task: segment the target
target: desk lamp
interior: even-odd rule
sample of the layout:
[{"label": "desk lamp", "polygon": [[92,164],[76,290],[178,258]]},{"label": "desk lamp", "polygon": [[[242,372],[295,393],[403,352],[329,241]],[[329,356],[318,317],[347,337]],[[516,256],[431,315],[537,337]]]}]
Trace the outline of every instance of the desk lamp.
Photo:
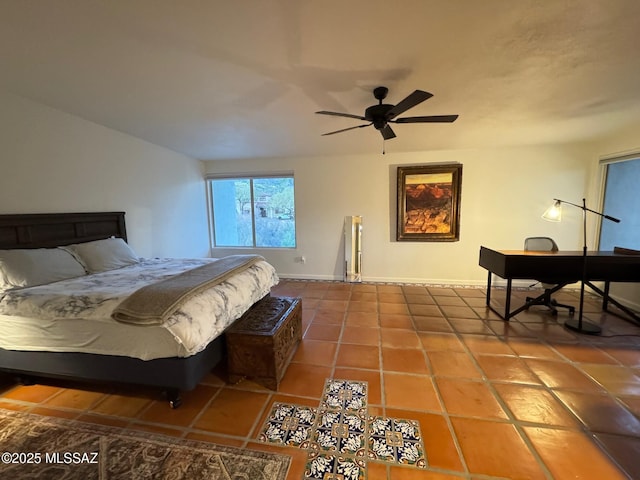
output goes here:
[{"label": "desk lamp", "polygon": [[554,198],[554,204],[546,210],[542,216],[545,220],[557,222],[561,222],[561,214],[562,202],[581,209],[583,217],[583,253],[582,272],[580,296],[579,314],[577,320],[572,318],[563,323],[567,328],[580,333],[594,335],[599,335],[602,329],[597,325],[588,322],[583,320],[583,315],[584,293],[585,284],[588,280],[587,271],[587,241],[586,212],[591,212],[616,223],[621,222],[617,218],[592,210],[586,207],[586,201],[583,197],[581,205]]}]

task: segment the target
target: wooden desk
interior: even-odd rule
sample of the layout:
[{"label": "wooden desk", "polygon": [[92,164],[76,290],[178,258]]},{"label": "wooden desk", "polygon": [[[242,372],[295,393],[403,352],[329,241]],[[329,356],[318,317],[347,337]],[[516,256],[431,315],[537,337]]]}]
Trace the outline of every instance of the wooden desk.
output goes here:
[{"label": "wooden desk", "polygon": [[[543,278],[550,283],[558,284],[550,291],[555,292],[568,284],[581,281],[582,277],[583,261],[582,251],[541,252],[517,250],[494,250],[483,246],[480,250],[479,265],[488,270],[487,293],[486,302],[488,307],[506,320],[528,308],[535,300],[530,301],[512,311],[510,309],[512,279],[530,279]],[[603,297],[603,310],[607,310],[609,301],[631,317],[634,323],[640,323],[640,318],[637,314],[613,299],[609,295],[609,282],[640,282],[640,255],[625,255],[607,251],[587,251],[587,276],[585,284]],[[491,277],[493,273],[507,280],[505,308],[503,315],[491,305]],[[600,289],[590,282],[604,281],[604,290]]]}]

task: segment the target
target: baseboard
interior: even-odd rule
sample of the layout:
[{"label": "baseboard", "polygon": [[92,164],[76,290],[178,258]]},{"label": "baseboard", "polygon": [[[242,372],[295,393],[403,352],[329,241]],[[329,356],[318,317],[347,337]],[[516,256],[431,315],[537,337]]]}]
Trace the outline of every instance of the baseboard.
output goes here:
[{"label": "baseboard", "polygon": [[[373,277],[363,276],[362,283],[402,284],[434,285],[459,286],[469,286],[486,287],[486,281],[476,280],[427,279],[423,278],[401,277]],[[279,277],[284,280],[288,279],[297,280],[324,281],[344,281],[344,277],[332,275],[311,275],[289,274],[279,274]]]},{"label": "baseboard", "polygon": [[625,307],[633,311],[634,312],[639,313],[640,311],[640,305],[636,302],[630,301],[626,299],[612,295],[610,297]]},{"label": "baseboard", "polygon": [[429,278],[401,277],[371,277],[363,275],[363,282],[367,283],[398,284],[434,285],[441,286],[475,286],[479,287],[486,286],[486,281],[474,280],[439,279]]},{"label": "baseboard", "polygon": [[331,275],[320,275],[298,274],[282,274],[278,273],[279,278],[284,280],[288,279],[297,280],[325,281],[340,281],[344,278],[336,278]]},{"label": "baseboard", "polygon": [[[481,280],[457,279],[439,279],[407,277],[375,277],[363,275],[362,283],[403,284],[409,284],[439,286],[460,286],[475,287],[479,288],[486,287],[486,279]],[[279,277],[284,280],[288,279],[295,280],[324,281],[344,281],[344,277],[332,275],[287,274],[279,274]],[[537,283],[533,280],[514,280],[512,282],[512,288],[525,288],[534,287]],[[492,287],[506,287],[507,280],[494,276],[492,282]],[[580,288],[580,283],[566,285],[564,288],[572,290]]]}]

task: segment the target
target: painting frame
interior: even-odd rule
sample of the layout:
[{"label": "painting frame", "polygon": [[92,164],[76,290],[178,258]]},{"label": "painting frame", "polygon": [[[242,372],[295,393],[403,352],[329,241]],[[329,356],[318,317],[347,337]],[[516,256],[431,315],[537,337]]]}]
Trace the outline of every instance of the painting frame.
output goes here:
[{"label": "painting frame", "polygon": [[449,164],[431,164],[415,166],[398,166],[397,171],[397,218],[396,241],[441,242],[451,242],[458,241],[460,237],[460,204],[462,180],[462,164],[457,163]]}]

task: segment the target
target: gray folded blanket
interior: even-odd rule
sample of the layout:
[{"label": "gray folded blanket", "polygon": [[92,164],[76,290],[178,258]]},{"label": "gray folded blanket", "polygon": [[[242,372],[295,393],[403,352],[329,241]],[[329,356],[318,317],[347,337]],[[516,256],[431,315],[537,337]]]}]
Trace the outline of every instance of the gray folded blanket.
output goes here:
[{"label": "gray folded blanket", "polygon": [[163,324],[169,316],[175,312],[181,305],[191,297],[204,290],[222,282],[233,275],[246,269],[264,258],[258,255],[233,255],[219,259],[207,264],[143,287],[137,290],[118,305],[112,314],[112,318],[121,322],[144,325],[156,325]]}]

